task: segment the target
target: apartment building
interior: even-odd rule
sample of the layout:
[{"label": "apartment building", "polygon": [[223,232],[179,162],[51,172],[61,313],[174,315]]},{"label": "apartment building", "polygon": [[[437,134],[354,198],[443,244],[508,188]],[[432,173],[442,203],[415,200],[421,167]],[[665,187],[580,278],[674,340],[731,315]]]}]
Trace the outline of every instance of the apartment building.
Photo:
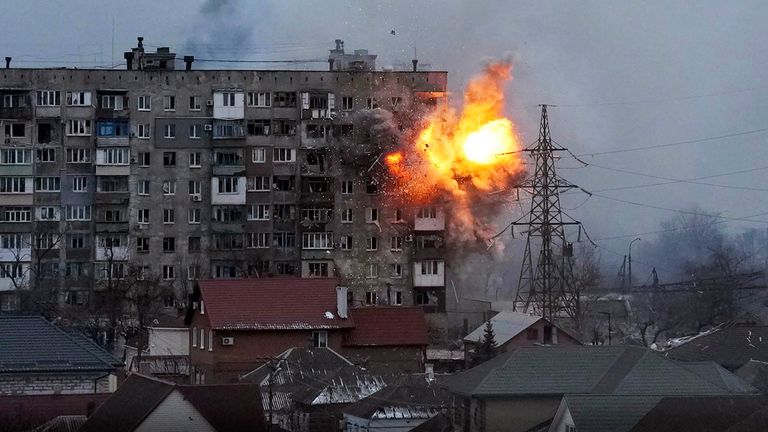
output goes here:
[{"label": "apartment building", "polygon": [[2,311],[19,308],[19,289],[55,287],[58,301],[73,307],[88,307],[103,280],[154,277],[176,288],[176,299],[184,299],[198,278],[276,277],[287,275],[306,277],[337,277],[349,288],[351,305],[424,305],[428,312],[444,311],[445,263],[443,248],[445,215],[438,205],[416,209],[389,199],[382,164],[347,164],[342,156],[348,146],[365,141],[368,132],[354,123],[358,112],[380,108],[391,112],[397,121],[423,106],[444,101],[448,74],[439,72],[411,71],[376,71],[375,56],[363,51],[345,53],[341,40],[330,53],[328,70],[304,71],[268,70],[194,70],[192,56],[183,57],[187,68],[175,69],[176,57],[167,47],[145,53],[141,37],[137,47],[126,53],[127,70],[5,68],[0,73],[0,307]]}]

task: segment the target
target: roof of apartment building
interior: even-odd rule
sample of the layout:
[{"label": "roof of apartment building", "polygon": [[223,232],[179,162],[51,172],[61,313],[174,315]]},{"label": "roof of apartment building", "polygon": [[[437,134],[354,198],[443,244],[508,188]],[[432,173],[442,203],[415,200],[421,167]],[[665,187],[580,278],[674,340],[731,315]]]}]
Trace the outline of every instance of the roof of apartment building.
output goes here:
[{"label": "roof of apartment building", "polygon": [[115,358],[92,341],[79,333],[67,332],[40,316],[0,316],[0,372],[48,372],[71,371],[111,371],[123,366],[122,361]]},{"label": "roof of apartment building", "polygon": [[345,342],[346,346],[428,346],[427,331],[424,310],[420,307],[398,307],[371,307],[350,309],[350,315],[356,325]]},{"label": "roof of apartment building", "polygon": [[700,366],[688,367],[684,364],[667,359],[660,354],[644,348],[625,346],[536,346],[519,348],[509,353],[504,353],[479,366],[446,379],[446,387],[454,393],[476,397],[579,394],[657,395],[662,396],[689,395],[720,395],[756,390],[735,376],[730,376],[726,379],[719,375],[730,373]]},{"label": "roof of apartment building", "polygon": [[[664,398],[644,415],[630,430],[634,432],[710,431],[729,432],[741,432],[765,430],[768,419],[768,397],[751,395],[729,395],[727,396],[670,397]],[[582,431],[577,423],[577,429]]]},{"label": "roof of apartment building", "polygon": [[702,361],[711,360],[730,370],[736,370],[751,360],[768,361],[768,325],[736,324],[711,331],[699,336],[693,337],[681,344],[664,352],[670,358],[685,361]]},{"label": "roof of apartment building", "polygon": [[[138,428],[145,419],[158,408],[167,397],[176,391],[218,432],[255,431],[265,430],[263,410],[259,409],[262,403],[259,386],[244,384],[194,385],[182,385],[137,374],[132,374],[105,403],[100,406],[88,419],[79,432],[102,431],[129,432]],[[179,417],[178,421],[188,421],[184,413],[184,418]]]},{"label": "roof of apartment building", "polygon": [[[213,329],[220,330],[297,330],[346,328],[354,326],[352,319],[339,317],[338,309],[339,303],[337,290],[338,282],[337,278],[254,278],[256,279],[203,280],[198,282],[193,301],[203,301],[204,313],[208,318]],[[343,300],[343,307],[346,308],[346,295]],[[187,324],[192,317],[188,315]]]}]

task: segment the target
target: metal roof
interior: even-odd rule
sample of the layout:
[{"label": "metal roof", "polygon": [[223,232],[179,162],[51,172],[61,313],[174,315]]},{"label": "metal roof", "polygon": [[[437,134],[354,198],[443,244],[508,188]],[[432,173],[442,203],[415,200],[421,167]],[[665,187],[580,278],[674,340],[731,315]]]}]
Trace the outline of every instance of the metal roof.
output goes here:
[{"label": "metal roof", "polygon": [[[511,339],[516,336],[541,319],[543,318],[527,314],[513,311],[502,311],[490,319],[491,324],[493,328],[495,339],[498,345],[503,345]],[[464,342],[476,343],[482,339],[485,331],[486,324],[484,323],[465,337]]]}]

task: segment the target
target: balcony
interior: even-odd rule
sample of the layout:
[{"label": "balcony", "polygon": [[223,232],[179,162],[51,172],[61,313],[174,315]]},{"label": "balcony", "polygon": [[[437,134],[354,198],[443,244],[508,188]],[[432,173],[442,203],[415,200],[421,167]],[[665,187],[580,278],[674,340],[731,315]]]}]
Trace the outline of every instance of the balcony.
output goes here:
[{"label": "balcony", "polygon": [[35,109],[37,119],[38,118],[61,118],[61,106],[37,106]]},{"label": "balcony", "polygon": [[130,254],[128,246],[116,246],[108,247],[98,246],[96,249],[96,261],[126,261],[130,259]]},{"label": "balcony", "polygon": [[97,136],[96,143],[97,147],[128,147],[130,139],[127,135],[125,136]]},{"label": "balcony", "polygon": [[413,287],[445,287],[445,264],[443,260],[425,260],[414,262],[413,283]]},{"label": "balcony", "polygon": [[33,111],[31,106],[21,106],[17,107],[0,107],[0,118],[6,119],[25,120],[31,120]]}]

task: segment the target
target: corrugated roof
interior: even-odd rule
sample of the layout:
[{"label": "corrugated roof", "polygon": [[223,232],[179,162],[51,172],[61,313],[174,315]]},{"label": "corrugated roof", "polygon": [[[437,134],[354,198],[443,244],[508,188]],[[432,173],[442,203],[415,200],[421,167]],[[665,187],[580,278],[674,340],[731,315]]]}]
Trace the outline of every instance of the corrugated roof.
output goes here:
[{"label": "corrugated roof", "polygon": [[67,332],[41,317],[33,316],[0,316],[0,372],[85,371],[112,371],[123,364],[89,339],[80,334]]},{"label": "corrugated roof", "polygon": [[661,397],[645,396],[620,396],[612,395],[604,396],[582,395],[569,395],[564,398],[572,417],[576,428],[579,432],[627,432],[649,411],[657,404]]},{"label": "corrugated roof", "polygon": [[768,326],[747,325],[740,324],[724,328],[702,336],[694,338],[687,342],[666,351],[665,354],[670,358],[685,361],[702,361],[711,360],[730,370],[735,370],[752,360],[768,361]]},{"label": "corrugated roof", "polygon": [[352,320],[338,317],[336,288],[338,281],[334,278],[256,278],[258,279],[202,280],[198,284],[207,315],[213,328],[219,330],[298,330],[347,328],[353,325]]},{"label": "corrugated roof", "polygon": [[[502,345],[525,330],[532,325],[543,318],[527,314],[514,311],[502,311],[490,319],[497,344]],[[484,337],[486,323],[484,323],[463,338],[464,342],[476,343]]]},{"label": "corrugated roof", "polygon": [[350,309],[350,315],[356,326],[351,332],[349,339],[344,342],[347,346],[424,346],[428,344],[426,323],[423,308],[419,307],[370,307]]},{"label": "corrugated roof", "polygon": [[351,405],[342,411],[346,414],[357,417],[377,420],[390,419],[428,419],[443,411],[450,403],[450,395],[444,390],[440,389],[437,385],[431,384],[422,376],[414,376],[412,377],[403,377],[396,383],[386,387]]}]

